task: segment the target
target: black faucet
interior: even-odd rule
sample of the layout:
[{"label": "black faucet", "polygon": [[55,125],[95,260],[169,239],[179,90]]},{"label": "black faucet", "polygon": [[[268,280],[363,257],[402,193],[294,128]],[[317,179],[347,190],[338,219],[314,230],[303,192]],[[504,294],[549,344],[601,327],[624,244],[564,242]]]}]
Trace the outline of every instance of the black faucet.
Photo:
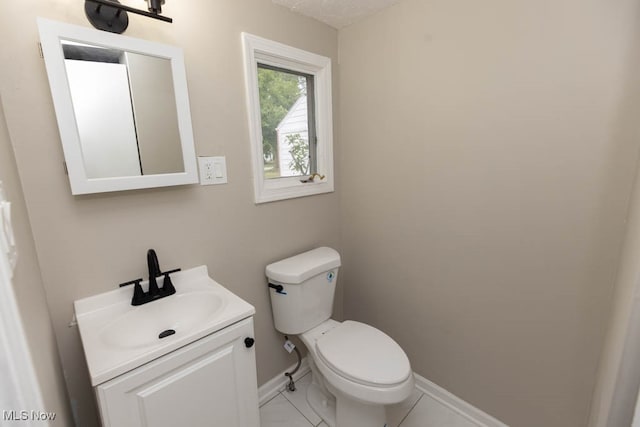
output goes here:
[{"label": "black faucet", "polygon": [[[149,277],[149,287],[148,292],[144,292],[141,285],[142,278],[121,284],[120,287],[125,286],[130,284],[134,284],[134,292],[131,303],[134,307],[177,293],[169,275],[181,270],[179,268],[161,273],[161,271],[156,253],[154,249],[149,249],[147,253],[147,258]],[[163,287],[159,289],[156,278],[160,276],[164,276]]]},{"label": "black faucet", "polygon": [[149,282],[148,295],[152,297],[157,295],[161,292],[157,284],[156,278],[161,275],[158,259],[156,253],[154,249],[149,249],[147,253],[147,262],[148,266]]}]

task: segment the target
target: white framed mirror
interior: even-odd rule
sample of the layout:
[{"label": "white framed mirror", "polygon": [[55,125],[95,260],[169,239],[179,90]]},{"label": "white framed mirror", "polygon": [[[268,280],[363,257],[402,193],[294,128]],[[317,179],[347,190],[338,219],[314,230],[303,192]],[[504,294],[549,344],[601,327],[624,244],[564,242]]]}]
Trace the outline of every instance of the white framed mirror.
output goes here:
[{"label": "white framed mirror", "polygon": [[183,53],[180,48],[167,45],[38,18],[40,38],[71,187],[73,195],[198,183],[198,177]]}]

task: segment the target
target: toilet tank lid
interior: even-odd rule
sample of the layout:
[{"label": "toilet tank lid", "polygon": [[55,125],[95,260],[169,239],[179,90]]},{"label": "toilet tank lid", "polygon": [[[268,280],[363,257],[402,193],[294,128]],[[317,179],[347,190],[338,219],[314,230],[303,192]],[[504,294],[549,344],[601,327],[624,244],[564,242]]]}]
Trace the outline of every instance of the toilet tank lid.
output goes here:
[{"label": "toilet tank lid", "polygon": [[334,249],[327,247],[320,247],[268,265],[266,268],[266,275],[270,280],[286,284],[299,284],[312,277],[341,266],[340,254]]}]

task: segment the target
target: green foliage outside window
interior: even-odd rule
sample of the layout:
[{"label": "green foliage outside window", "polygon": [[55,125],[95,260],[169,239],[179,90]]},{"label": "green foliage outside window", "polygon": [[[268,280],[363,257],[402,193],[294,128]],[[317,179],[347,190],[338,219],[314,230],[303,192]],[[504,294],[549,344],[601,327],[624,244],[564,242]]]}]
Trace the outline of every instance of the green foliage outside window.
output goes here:
[{"label": "green foliage outside window", "polygon": [[[258,68],[258,81],[262,127],[263,145],[263,152],[266,159],[272,159],[277,162],[277,136],[276,127],[286,115],[295,102],[304,92],[300,84],[300,76],[279,71],[263,68]],[[275,167],[278,168],[277,163]]]},{"label": "green foliage outside window", "polygon": [[300,173],[300,175],[309,175],[309,143],[298,134],[292,134],[286,136],[286,137],[291,148],[289,152],[290,152],[292,159],[288,167]]}]

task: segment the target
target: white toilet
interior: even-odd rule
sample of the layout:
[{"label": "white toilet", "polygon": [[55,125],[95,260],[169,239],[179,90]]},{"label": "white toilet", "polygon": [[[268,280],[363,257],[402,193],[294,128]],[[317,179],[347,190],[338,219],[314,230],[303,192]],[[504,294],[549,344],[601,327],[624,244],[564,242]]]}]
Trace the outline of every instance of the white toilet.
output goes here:
[{"label": "white toilet", "polygon": [[391,338],[381,331],[363,323],[352,321],[339,322],[331,319],[334,294],[340,263],[340,255],[332,248],[322,247],[267,265],[266,272],[269,282],[275,328],[284,334],[299,336],[307,348],[312,372],[312,383],[307,390],[307,399],[310,405],[330,427],[384,427],[388,423],[385,406],[403,401],[413,392],[414,379],[409,360],[400,346]]}]

